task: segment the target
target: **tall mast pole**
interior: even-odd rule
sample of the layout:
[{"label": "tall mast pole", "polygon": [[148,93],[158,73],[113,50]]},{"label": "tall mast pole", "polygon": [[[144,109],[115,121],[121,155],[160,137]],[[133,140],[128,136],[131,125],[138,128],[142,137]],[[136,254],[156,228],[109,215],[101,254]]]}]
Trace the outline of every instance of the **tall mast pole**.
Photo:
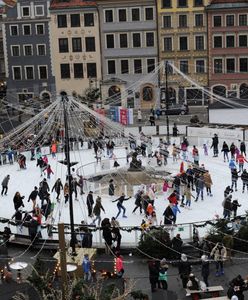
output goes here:
[{"label": "tall mast pole", "polygon": [[69,129],[68,131],[68,118],[67,114],[66,101],[68,102],[68,100],[67,96],[63,95],[62,94],[62,98],[64,117],[65,137],[65,154],[67,169],[68,180],[69,188],[69,205],[70,217],[71,237],[71,243],[70,243],[72,250],[72,254],[76,256],[75,245],[75,238],[74,221],[73,208],[72,189],[72,177],[71,173],[70,150]]},{"label": "tall mast pole", "polygon": [[165,70],[165,86],[166,92],[165,90],[166,94],[166,117],[167,133],[167,143],[169,144],[170,141],[169,136],[169,118],[168,114],[169,106],[169,98],[168,81],[168,61],[166,61]]}]

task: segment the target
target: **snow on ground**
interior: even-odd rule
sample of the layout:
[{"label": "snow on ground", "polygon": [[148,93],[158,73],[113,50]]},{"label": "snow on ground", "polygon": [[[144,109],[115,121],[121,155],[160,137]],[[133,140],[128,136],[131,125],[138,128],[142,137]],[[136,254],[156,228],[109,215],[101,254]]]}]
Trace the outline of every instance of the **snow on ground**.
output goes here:
[{"label": "snow on ground", "polygon": [[[213,158],[211,152],[208,156],[204,156],[202,148],[200,151],[200,164],[204,164],[205,168],[209,170],[212,177],[213,183],[212,191],[213,197],[207,196],[204,190],[204,202],[199,199],[196,203],[192,198],[191,210],[180,207],[181,212],[177,217],[177,224],[209,220],[214,219],[216,215],[222,216],[223,210],[222,204],[223,198],[223,192],[226,186],[231,184],[231,177],[228,163],[224,163],[222,155],[217,158]],[[9,190],[7,196],[0,196],[0,217],[11,218],[14,213],[13,197],[16,191],[18,191],[25,196],[24,202],[25,206],[24,210],[28,211],[32,211],[32,202],[27,202],[28,197],[34,186],[38,186],[41,179],[39,167],[36,167],[36,161],[27,160],[27,170],[19,170],[18,164],[0,166],[0,183],[6,175],[10,174]],[[94,164],[89,164],[95,162],[93,150],[79,150],[71,153],[71,161],[77,161],[78,163],[75,167],[75,169],[87,164],[83,169],[85,175],[94,174],[95,170]],[[129,200],[123,203],[127,210],[125,214],[129,217],[125,219],[120,216],[119,221],[121,226],[135,226],[140,225],[143,217],[137,210],[136,214],[132,214],[135,198]],[[62,154],[58,154],[55,160],[49,154],[48,158],[54,172],[54,174],[48,182],[51,189],[57,178],[61,178],[64,184],[66,173],[66,166],[57,162],[65,156]],[[87,211],[86,200],[87,192],[84,195],[79,197],[79,201],[74,201],[74,222],[77,224],[84,220],[91,224],[91,219],[87,217]],[[69,205],[62,201],[58,204],[56,203],[54,211],[55,223],[60,222],[70,223],[69,212]],[[119,195],[112,198],[107,195],[101,195],[102,199],[102,204],[107,214],[102,213],[102,218],[116,216],[117,212],[116,203],[112,203],[111,200],[116,199]],[[245,213],[248,207],[247,198],[247,191],[242,195],[242,183],[240,178],[238,184],[238,192],[233,192],[233,199],[238,199],[242,206],[238,210],[238,214]],[[159,193],[155,202],[158,223],[163,222],[163,212],[168,204],[168,200],[164,198],[163,194]],[[173,174],[178,173],[181,160],[175,163],[172,162],[171,156],[165,169]],[[117,157],[125,157],[125,148],[117,148],[114,152]],[[125,241],[134,241],[135,233],[123,233]],[[180,236],[187,238],[189,237],[189,228],[185,224]],[[126,165],[125,159],[121,159],[117,161],[122,165]],[[51,200],[56,202],[54,193],[52,193]],[[96,169],[96,175],[100,170],[99,165]],[[7,225],[0,223],[0,229]],[[94,192],[94,200],[98,194]],[[111,167],[113,167],[113,160],[111,160]],[[201,233],[207,229],[200,229]],[[93,238],[98,240],[99,236]],[[178,230],[181,228],[177,228],[174,233]]]}]

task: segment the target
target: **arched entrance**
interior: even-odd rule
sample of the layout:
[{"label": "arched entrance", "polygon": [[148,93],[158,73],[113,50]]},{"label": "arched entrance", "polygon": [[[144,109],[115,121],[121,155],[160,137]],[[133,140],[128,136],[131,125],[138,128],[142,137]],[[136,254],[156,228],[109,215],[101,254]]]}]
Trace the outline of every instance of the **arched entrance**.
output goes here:
[{"label": "arched entrance", "polygon": [[221,85],[216,85],[218,86],[214,86],[213,89],[213,93],[220,96],[225,97],[226,97],[226,93],[227,91],[225,86]]},{"label": "arched entrance", "polygon": [[150,84],[144,84],[141,88],[141,94],[140,92],[141,98],[141,108],[149,108],[154,105],[155,101],[155,93],[154,86]]},{"label": "arched entrance", "polygon": [[121,105],[121,90],[119,86],[115,85],[111,86],[108,90],[108,101],[110,105]]},{"label": "arched entrance", "polygon": [[248,84],[244,83],[240,85],[240,90],[239,88],[240,94],[240,99],[248,99]]},{"label": "arched entrance", "polygon": [[61,91],[60,94],[60,96],[67,96],[67,93],[65,91]]}]

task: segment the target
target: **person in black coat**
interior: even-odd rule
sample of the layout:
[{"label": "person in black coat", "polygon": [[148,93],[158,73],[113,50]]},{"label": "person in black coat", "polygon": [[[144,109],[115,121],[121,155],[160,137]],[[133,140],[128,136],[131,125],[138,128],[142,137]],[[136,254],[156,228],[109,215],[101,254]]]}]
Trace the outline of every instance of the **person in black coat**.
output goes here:
[{"label": "person in black coat", "polygon": [[248,171],[247,173],[246,169],[244,169],[242,174],[241,175],[241,179],[243,183],[243,186],[242,193],[244,193],[245,189],[246,186],[248,192]]},{"label": "person in black coat", "polygon": [[113,179],[112,178],[109,182],[109,196],[114,196],[115,190],[115,188],[113,183]]},{"label": "person in black coat", "polygon": [[28,203],[31,199],[33,203],[33,209],[34,209],[36,205],[36,201],[38,194],[38,189],[35,185],[34,189],[30,194],[28,199]]},{"label": "person in black coat", "polygon": [[233,142],[230,147],[231,158],[234,159],[235,159],[236,146],[235,146]]},{"label": "person in black coat", "polygon": [[92,212],[94,203],[93,197],[93,193],[91,190],[87,196],[87,200],[86,201],[88,212],[88,216],[90,217],[92,216]]},{"label": "person in black coat", "polygon": [[244,300],[245,299],[243,293],[244,291],[248,289],[247,285],[241,276],[242,275],[239,275],[233,279],[229,284],[229,288],[227,294],[230,299],[233,297],[231,296],[238,296],[236,297],[240,300]]},{"label": "person in black coat", "polygon": [[45,177],[40,183],[39,186],[39,192],[38,194],[40,198],[41,202],[41,206],[43,206],[43,203],[45,199],[46,198],[48,193],[50,190],[49,186]]},{"label": "person in black coat", "polygon": [[240,144],[240,148],[241,154],[245,155],[246,157],[246,146],[244,142],[241,142]]},{"label": "person in black coat", "polygon": [[174,214],[171,208],[172,204],[169,204],[165,210],[163,214],[164,218],[164,225],[171,225],[175,218]]},{"label": "person in black coat", "polygon": [[186,254],[182,254],[181,257],[181,261],[179,262],[178,269],[180,277],[182,281],[183,288],[187,288],[186,287],[190,273],[191,273],[192,268],[189,262],[188,261]]},{"label": "person in black coat", "polygon": [[233,218],[234,216],[234,219],[237,215],[237,211],[238,207],[241,207],[241,203],[240,205],[237,199],[236,199],[232,201],[232,210],[234,214]]},{"label": "person in black coat", "polygon": [[209,263],[207,255],[202,255],[201,258],[202,262],[201,269],[201,273],[203,280],[206,285],[207,288],[209,286],[208,279],[210,271],[209,270]]},{"label": "person in black coat", "polygon": [[232,183],[231,188],[232,190],[234,186],[235,187],[235,191],[237,191],[237,182],[239,177],[238,173],[239,175],[240,171],[239,173],[235,167],[231,172],[231,177]]},{"label": "person in black coat", "polygon": [[226,142],[224,140],[221,152],[223,152],[224,159],[224,163],[226,160],[226,158],[228,162],[229,160],[229,155],[228,157],[229,148]]},{"label": "person in black coat", "polygon": [[123,205],[123,202],[128,200],[132,197],[125,198],[125,194],[123,192],[122,195],[118,198],[111,202],[117,202],[118,213],[117,214],[116,219],[117,219],[121,212],[122,209],[123,211],[123,216],[121,217],[125,218],[128,216],[125,215],[126,209]]},{"label": "person in black coat", "polygon": [[214,134],[214,137],[212,139],[212,143],[211,148],[213,148],[213,155],[214,153],[213,157],[218,157],[218,146],[219,140],[217,134]]},{"label": "person in black coat", "polygon": [[109,255],[112,244],[112,239],[113,241],[112,237],[111,226],[109,219],[108,218],[108,222],[103,222],[107,220],[105,219],[104,219],[102,223],[103,237],[105,241],[106,248],[105,249],[107,255],[108,253]]},{"label": "person in black coat", "polygon": [[139,207],[140,211],[140,214],[142,214],[142,197],[144,193],[142,190],[140,192],[139,190],[135,196],[135,207],[133,211],[131,212],[134,213],[135,213],[135,212]]},{"label": "person in black coat", "polygon": [[156,286],[159,285],[159,261],[158,261],[153,260],[148,263],[149,273],[149,278],[151,286],[151,289],[152,293],[156,291]]},{"label": "person in black coat", "polygon": [[173,257],[176,259],[180,259],[182,251],[182,248],[183,242],[180,236],[180,234],[177,234],[172,240],[172,249],[174,250],[173,253]]},{"label": "person in black coat", "polygon": [[61,190],[63,190],[63,186],[61,182],[61,180],[62,179],[58,178],[55,183],[52,189],[52,193],[55,189],[56,194],[57,193],[56,199],[59,203],[59,198]]},{"label": "person in black coat", "polygon": [[19,192],[16,192],[14,198],[13,197],[14,206],[15,210],[18,210],[21,206],[24,207],[23,198],[24,200],[25,196],[21,196]]}]

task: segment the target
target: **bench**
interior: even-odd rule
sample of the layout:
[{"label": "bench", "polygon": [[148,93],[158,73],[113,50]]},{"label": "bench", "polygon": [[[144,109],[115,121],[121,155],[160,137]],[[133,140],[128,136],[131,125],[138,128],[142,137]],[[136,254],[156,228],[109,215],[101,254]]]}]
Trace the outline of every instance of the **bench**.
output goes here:
[{"label": "bench", "polygon": [[[218,300],[219,294],[220,292],[224,291],[223,287],[221,286],[212,286],[210,287],[209,287],[205,290],[194,290],[186,289],[187,294],[190,294],[194,300],[199,299],[197,296],[197,294],[211,294],[212,298],[209,299],[217,298]],[[225,297],[224,299],[226,299]]]}]

